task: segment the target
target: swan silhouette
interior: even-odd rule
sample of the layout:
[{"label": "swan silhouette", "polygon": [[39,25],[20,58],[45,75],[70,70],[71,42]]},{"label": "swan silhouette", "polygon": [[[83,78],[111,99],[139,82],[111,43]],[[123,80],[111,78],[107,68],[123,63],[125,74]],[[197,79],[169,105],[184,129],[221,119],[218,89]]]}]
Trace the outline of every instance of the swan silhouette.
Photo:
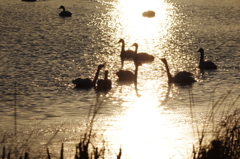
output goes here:
[{"label": "swan silhouette", "polygon": [[[124,39],[120,39],[118,43],[122,43],[121,51],[120,55],[121,61],[121,65],[123,69],[124,63],[124,61],[127,60],[135,60],[135,52],[138,48],[138,44],[136,42],[136,49],[135,51],[131,50],[125,50],[125,43]],[[146,53],[138,53],[137,56],[138,61],[142,63],[152,62],[154,60],[154,56],[150,55]]]},{"label": "swan silhouette", "polygon": [[172,76],[169,70],[168,64],[166,59],[164,58],[161,59],[161,60],[165,65],[167,73],[168,78],[168,82],[171,83],[189,84],[194,83],[192,82],[196,82],[196,80],[192,77],[193,75],[192,73],[184,71],[179,72],[174,76]]},{"label": "swan silhouette", "polygon": [[108,79],[108,70],[105,70],[105,75],[104,79],[99,79],[97,82],[97,90],[108,90],[112,88],[112,84],[111,80]]},{"label": "swan silhouette", "polygon": [[199,68],[202,69],[217,69],[217,66],[211,61],[204,61],[204,50],[205,49],[201,48],[197,51],[200,52],[201,56],[200,54],[200,59]]},{"label": "swan silhouette", "polygon": [[[130,71],[126,70],[120,70],[115,74],[117,75],[120,82],[127,83],[134,83],[136,88],[137,83],[138,67],[142,65],[142,63],[138,61],[137,50],[137,49],[135,49],[133,59],[134,59],[135,69],[134,73]],[[131,46],[135,46],[137,48],[137,45],[139,44],[135,43]]]},{"label": "swan silhouette", "polygon": [[137,53],[138,49],[138,43],[135,43],[131,46],[135,46],[135,54],[137,55],[136,58],[138,58],[134,60],[137,62],[145,63],[148,62],[152,62],[154,60],[154,56],[150,55],[151,54],[140,52],[142,53]]},{"label": "swan silhouette", "polygon": [[151,10],[149,10],[142,13],[143,18],[144,17],[146,17],[150,18],[155,17],[155,12]]},{"label": "swan silhouette", "polygon": [[142,65],[141,62],[139,62],[135,65],[135,69],[134,73],[128,70],[119,70],[116,74],[118,77],[118,81],[125,84],[129,84],[134,83],[136,86],[137,84],[138,68],[138,67]]},{"label": "swan silhouette", "polygon": [[72,16],[72,13],[68,11],[66,11],[64,6],[60,6],[61,7],[58,9],[63,9],[63,11],[59,13],[59,16],[65,17],[69,17]]},{"label": "swan silhouette", "polygon": [[96,86],[96,82],[97,82],[100,70],[104,67],[104,64],[100,65],[98,65],[98,68],[96,74],[95,72],[95,76],[93,80],[93,82],[91,79],[87,78],[86,79],[78,78],[74,80],[72,80],[72,83],[75,84],[75,88],[87,88],[85,89],[93,87],[95,88]]}]

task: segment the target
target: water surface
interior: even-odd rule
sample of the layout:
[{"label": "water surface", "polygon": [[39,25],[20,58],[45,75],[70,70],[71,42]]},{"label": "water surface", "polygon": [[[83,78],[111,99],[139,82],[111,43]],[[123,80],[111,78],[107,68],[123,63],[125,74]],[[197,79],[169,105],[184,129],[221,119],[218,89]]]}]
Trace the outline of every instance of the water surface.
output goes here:
[{"label": "water surface", "polygon": [[[103,101],[95,126],[108,142],[116,154],[119,147],[123,149],[123,158],[139,159],[144,158],[188,158],[191,154],[192,145],[197,140],[192,130],[192,122],[198,125],[203,124],[210,106],[228,91],[232,90],[230,101],[239,95],[240,65],[240,17],[240,2],[236,0],[211,1],[161,0],[130,0],[86,1],[80,0],[72,1],[38,0],[32,3],[15,0],[11,1],[1,1],[0,8],[1,12],[0,29],[1,38],[0,49],[0,62],[1,66],[0,79],[1,116],[0,123],[1,132],[10,133],[3,145],[12,139],[14,132],[14,106],[16,101],[17,109],[17,125],[19,141],[23,141],[32,133],[31,140],[27,144],[38,147],[40,142],[43,148],[46,143],[58,157],[61,142],[66,143],[66,153],[73,156],[75,145],[78,141],[87,121],[90,111],[97,102]],[[134,49],[131,45],[137,41],[139,48],[139,52],[147,52],[155,57],[154,63],[143,64],[139,68],[138,85],[137,94],[134,85],[120,85],[117,81],[116,72],[121,68],[120,55],[121,45],[117,43],[120,38],[124,38],[126,43],[126,49]],[[81,90],[75,89],[71,81],[79,77],[86,78],[93,78],[98,65],[106,62],[105,70],[109,70],[113,88],[107,93],[96,94],[95,90]],[[181,87],[173,84],[169,86],[167,82],[166,70],[160,58],[167,58],[172,75],[180,71],[185,70],[193,73],[197,81],[190,87]],[[219,67],[215,70],[202,72],[197,68],[200,56],[197,51],[200,47],[205,48],[205,60],[212,60]],[[72,17],[64,18],[58,16],[60,5],[64,5],[66,9],[72,12]],[[143,11],[152,10],[156,12],[155,18],[145,18],[141,16]],[[194,96],[194,121],[190,109],[190,95]],[[124,65],[124,69],[134,70],[133,62],[127,61]],[[104,71],[100,71],[100,78],[103,78]]]}]

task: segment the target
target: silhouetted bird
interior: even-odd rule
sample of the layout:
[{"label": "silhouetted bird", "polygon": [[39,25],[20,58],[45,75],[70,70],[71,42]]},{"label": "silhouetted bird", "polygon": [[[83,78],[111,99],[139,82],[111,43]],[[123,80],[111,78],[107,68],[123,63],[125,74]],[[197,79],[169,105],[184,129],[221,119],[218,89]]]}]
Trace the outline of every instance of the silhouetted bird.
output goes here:
[{"label": "silhouetted bird", "polygon": [[104,63],[103,65],[99,65],[96,74],[95,72],[95,76],[93,80],[93,82],[91,79],[87,78],[86,79],[78,78],[72,81],[73,84],[75,84],[75,87],[78,88],[87,88],[96,87],[96,82],[97,82],[100,70],[104,67]]},{"label": "silhouetted bird", "polygon": [[201,56],[200,54],[200,59],[199,68],[202,69],[217,69],[217,66],[211,61],[204,61],[204,49],[201,48],[197,51],[200,52]]},{"label": "silhouetted bird", "polygon": [[165,65],[167,73],[168,78],[168,82],[171,83],[189,84],[194,83],[192,82],[196,82],[196,80],[192,77],[193,75],[192,73],[184,71],[179,72],[174,76],[171,75],[169,69],[167,61],[165,58],[162,58],[161,60]]},{"label": "silhouetted bird", "polygon": [[69,17],[72,16],[72,13],[68,11],[66,11],[64,6],[60,6],[61,7],[58,9],[63,9],[63,11],[59,13],[59,16],[65,17]]}]

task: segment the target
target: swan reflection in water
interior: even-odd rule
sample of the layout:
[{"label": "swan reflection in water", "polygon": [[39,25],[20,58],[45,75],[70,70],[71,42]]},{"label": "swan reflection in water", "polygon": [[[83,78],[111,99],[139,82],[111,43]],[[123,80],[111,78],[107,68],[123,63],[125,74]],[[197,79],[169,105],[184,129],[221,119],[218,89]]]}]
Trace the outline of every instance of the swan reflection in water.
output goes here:
[{"label": "swan reflection in water", "polygon": [[[136,55],[135,51],[136,53],[138,49],[138,45],[139,44],[135,43],[137,45],[132,45],[136,47],[135,50],[136,51],[130,50],[125,50],[125,43],[124,39],[120,39],[118,43],[122,43],[121,51],[120,55],[121,61],[121,65],[123,69],[124,63],[125,60],[129,60],[133,61],[136,59]],[[138,53],[137,56],[138,61],[142,63],[146,63],[154,61],[154,56],[151,55],[147,53],[141,52],[142,53]]]}]

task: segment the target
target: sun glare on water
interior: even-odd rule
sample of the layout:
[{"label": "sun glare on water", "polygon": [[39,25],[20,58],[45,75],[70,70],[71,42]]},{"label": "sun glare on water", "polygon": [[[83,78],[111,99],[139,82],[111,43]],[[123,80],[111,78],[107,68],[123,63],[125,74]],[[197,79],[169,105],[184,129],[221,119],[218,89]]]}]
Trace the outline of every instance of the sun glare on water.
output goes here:
[{"label": "sun glare on water", "polygon": [[[132,38],[140,40],[141,39],[153,39],[156,34],[159,30],[160,25],[164,23],[166,23],[166,16],[165,5],[162,0],[157,1],[157,0],[127,0],[121,0],[119,3],[119,8],[122,15],[120,16],[123,29],[124,33]],[[153,11],[157,14],[152,18],[148,18],[142,17],[142,13],[149,10]]]},{"label": "sun glare on water", "polygon": [[[138,72],[138,84],[137,91],[134,90],[134,86],[119,86],[119,91],[115,92],[115,96],[121,103],[121,113],[116,115],[113,121],[117,121],[113,125],[117,127],[118,132],[114,132],[117,138],[115,143],[118,149],[120,144],[124,152],[124,154],[128,155],[123,157],[134,159],[159,158],[171,158],[175,147],[176,147],[176,139],[181,138],[181,130],[176,130],[173,118],[179,119],[181,117],[177,114],[169,115],[173,112],[166,112],[168,108],[163,105],[163,101],[170,96],[167,85],[167,81],[160,81],[159,76],[161,71],[159,69],[162,63],[159,59],[162,57],[161,47],[165,41],[163,39],[170,35],[168,30],[173,22],[170,15],[171,10],[169,5],[162,0],[119,0],[115,10],[113,10],[112,16],[117,16],[112,23],[117,28],[115,34],[114,33],[117,42],[122,37],[125,41],[125,49],[127,50],[134,42],[138,43],[139,47],[138,52],[146,52],[155,56],[154,62],[140,66]],[[155,12],[155,17],[150,18],[142,16],[142,13],[150,10]],[[134,69],[132,62],[128,62],[124,63],[124,69]],[[120,54],[120,45],[118,53]],[[110,137],[113,134],[109,134]]]}]

